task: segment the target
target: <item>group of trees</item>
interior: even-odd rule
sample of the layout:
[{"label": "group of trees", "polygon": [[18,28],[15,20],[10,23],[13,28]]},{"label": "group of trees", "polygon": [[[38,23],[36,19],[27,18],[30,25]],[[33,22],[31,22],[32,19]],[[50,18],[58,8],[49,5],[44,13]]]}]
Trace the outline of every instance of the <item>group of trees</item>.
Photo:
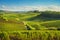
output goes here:
[{"label": "group of trees", "polygon": [[42,16],[50,18],[60,18],[60,12],[48,11],[44,11],[46,12],[41,12],[41,15],[39,16]]}]

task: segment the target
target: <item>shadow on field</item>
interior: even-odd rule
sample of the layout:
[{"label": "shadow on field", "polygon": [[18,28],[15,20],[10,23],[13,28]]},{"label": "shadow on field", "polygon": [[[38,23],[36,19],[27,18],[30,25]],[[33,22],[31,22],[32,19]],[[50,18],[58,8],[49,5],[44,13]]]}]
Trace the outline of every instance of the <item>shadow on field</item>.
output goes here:
[{"label": "shadow on field", "polygon": [[27,19],[27,20],[31,21],[35,20],[39,21],[37,20],[44,21],[55,20],[60,20],[60,13],[48,13],[42,12],[41,14],[31,18]]}]

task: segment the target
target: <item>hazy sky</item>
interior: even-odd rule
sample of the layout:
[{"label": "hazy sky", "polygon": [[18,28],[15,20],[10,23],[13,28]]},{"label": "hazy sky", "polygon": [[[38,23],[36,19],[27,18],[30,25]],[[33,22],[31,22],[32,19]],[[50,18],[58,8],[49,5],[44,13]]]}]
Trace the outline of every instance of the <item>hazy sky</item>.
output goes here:
[{"label": "hazy sky", "polygon": [[42,11],[46,10],[59,11],[60,11],[60,0],[0,0],[0,9],[4,10],[13,11],[25,11],[34,10],[38,10]]}]

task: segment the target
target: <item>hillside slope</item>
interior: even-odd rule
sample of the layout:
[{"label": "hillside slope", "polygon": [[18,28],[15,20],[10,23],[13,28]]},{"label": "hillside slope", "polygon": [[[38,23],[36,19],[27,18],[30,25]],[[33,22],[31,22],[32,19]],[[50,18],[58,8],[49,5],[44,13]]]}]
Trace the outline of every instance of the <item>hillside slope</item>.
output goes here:
[{"label": "hillside slope", "polygon": [[[32,12],[28,13],[30,12],[22,13],[15,13],[11,12],[13,13],[7,12],[9,13],[1,13],[0,16],[0,30],[6,30],[4,31],[8,30],[12,31],[15,30],[13,31],[24,30],[32,30],[33,29],[34,30],[47,29],[51,28],[56,29],[60,28],[60,24],[59,26],[60,22],[60,12],[44,12],[36,13]],[[58,20],[59,20],[59,21],[58,22]],[[25,23],[24,24],[24,22],[25,22]]]},{"label": "hillside slope", "polygon": [[43,12],[39,13],[39,15],[32,17],[27,20],[32,21],[34,20],[35,21],[45,21],[56,20],[60,20],[60,12],[54,12],[46,11],[48,12]]}]

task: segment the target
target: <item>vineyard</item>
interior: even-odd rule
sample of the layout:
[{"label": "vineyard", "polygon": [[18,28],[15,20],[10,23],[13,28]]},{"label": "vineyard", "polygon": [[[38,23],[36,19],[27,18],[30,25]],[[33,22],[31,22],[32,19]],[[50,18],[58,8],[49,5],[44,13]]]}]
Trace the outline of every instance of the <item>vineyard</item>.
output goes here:
[{"label": "vineyard", "polygon": [[46,31],[41,30],[37,31],[36,30],[32,31],[21,31],[9,32],[0,32],[0,40],[60,40],[60,31],[56,31],[50,30],[52,31],[48,30],[50,31],[44,30]]},{"label": "vineyard", "polygon": [[33,12],[10,12],[0,11],[0,40],[60,40],[60,12],[49,11],[41,12],[35,12],[37,11]]}]

